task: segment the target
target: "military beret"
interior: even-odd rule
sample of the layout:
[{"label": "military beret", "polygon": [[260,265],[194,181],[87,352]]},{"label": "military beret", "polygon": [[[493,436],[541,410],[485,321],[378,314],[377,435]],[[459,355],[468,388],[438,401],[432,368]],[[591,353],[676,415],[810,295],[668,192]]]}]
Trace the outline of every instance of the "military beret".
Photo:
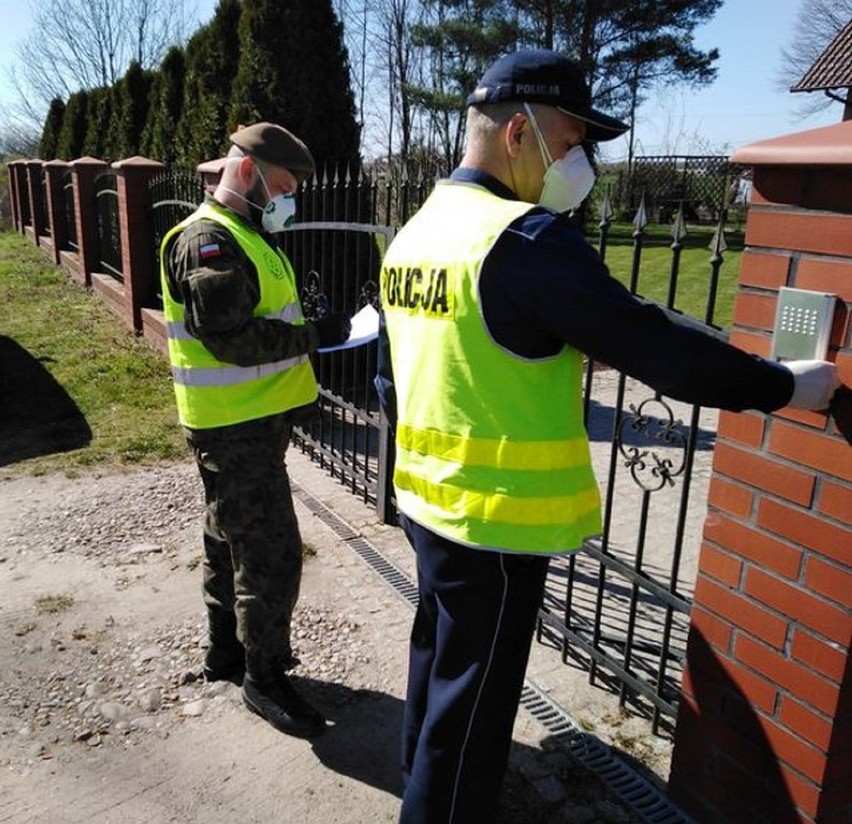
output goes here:
[{"label": "military beret", "polygon": [[261,122],[248,126],[238,128],[228,139],[245,152],[275,166],[286,168],[301,182],[315,173],[315,162],[307,146],[298,138],[282,126],[268,122]]}]

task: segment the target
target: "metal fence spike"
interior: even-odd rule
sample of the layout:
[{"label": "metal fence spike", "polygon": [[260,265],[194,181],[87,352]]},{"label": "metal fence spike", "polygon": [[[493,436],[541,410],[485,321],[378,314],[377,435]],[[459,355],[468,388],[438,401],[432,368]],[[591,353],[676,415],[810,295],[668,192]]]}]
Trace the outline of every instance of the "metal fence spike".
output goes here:
[{"label": "metal fence spike", "polygon": [[677,211],[672,225],[671,234],[675,242],[678,243],[684,239],[688,234],[688,232],[684,216],[683,202],[681,205],[678,211]]},{"label": "metal fence spike", "polygon": [[642,232],[648,224],[647,212],[645,202],[645,194],[643,191],[639,207],[633,221],[633,224],[637,232]]},{"label": "metal fence spike", "polygon": [[612,206],[611,197],[611,187],[607,185],[601,205],[600,227],[603,227],[613,219],[615,213]]},{"label": "metal fence spike", "polygon": [[709,247],[713,253],[714,257],[719,255],[728,250],[725,230],[721,222],[717,227],[712,237]]}]

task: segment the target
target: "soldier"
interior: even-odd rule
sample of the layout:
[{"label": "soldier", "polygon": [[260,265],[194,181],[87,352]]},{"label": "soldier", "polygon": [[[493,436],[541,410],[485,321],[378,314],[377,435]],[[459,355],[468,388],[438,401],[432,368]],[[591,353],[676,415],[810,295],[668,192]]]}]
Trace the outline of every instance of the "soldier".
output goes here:
[{"label": "soldier", "polygon": [[303,317],[292,267],[271,236],[293,221],[297,186],[314,172],[314,160],[304,143],[280,125],[261,122],[234,132],[219,184],[202,205],[166,235],[161,246],[161,278],[171,366],[179,416],[202,478],[207,506],[204,527],[203,597],[207,608],[209,641],[203,672],[207,680],[241,680],[244,704],[282,732],[301,737],[313,737],[325,730],[325,718],[295,690],[286,672],[297,664],[290,645],[290,622],[299,593],[303,550],[284,459],[294,422],[315,408],[318,387],[309,357],[318,347],[339,344],[349,336],[350,320],[338,313],[307,323]]}]

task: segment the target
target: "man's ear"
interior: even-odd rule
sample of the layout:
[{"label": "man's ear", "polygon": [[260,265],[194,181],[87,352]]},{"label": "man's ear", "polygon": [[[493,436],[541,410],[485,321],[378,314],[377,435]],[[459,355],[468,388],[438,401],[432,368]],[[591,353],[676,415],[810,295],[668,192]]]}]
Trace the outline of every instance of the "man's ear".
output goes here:
[{"label": "man's ear", "polygon": [[250,155],[244,155],[240,160],[237,169],[239,177],[242,183],[248,188],[252,181],[256,165],[253,159]]},{"label": "man's ear", "polygon": [[526,139],[529,126],[528,118],[522,112],[516,112],[510,119],[505,128],[505,138],[507,151],[510,157],[514,158],[519,154],[523,140]]}]

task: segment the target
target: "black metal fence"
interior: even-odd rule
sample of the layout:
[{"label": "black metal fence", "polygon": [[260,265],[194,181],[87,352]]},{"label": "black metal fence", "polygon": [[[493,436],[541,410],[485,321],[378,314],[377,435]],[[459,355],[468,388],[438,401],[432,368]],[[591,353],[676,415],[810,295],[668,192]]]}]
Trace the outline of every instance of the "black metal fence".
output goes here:
[{"label": "black metal fence", "polygon": [[48,219],[47,177],[44,172],[43,168],[35,168],[35,210],[34,214],[37,225],[41,227],[41,232],[47,236],[52,236],[52,228]]},{"label": "black metal fence", "polygon": [[18,188],[19,205],[21,220],[21,224],[24,226],[32,226],[32,212],[29,194],[28,187],[23,185]]},{"label": "black metal fence", "polygon": [[[193,212],[202,201],[204,196],[204,185],[202,176],[194,170],[173,167],[153,177],[149,184],[149,197],[151,205],[150,218],[153,240],[151,252],[155,272],[159,272],[159,252],[162,241],[169,230]],[[156,298],[158,308],[162,308],[162,293],[157,279]]]},{"label": "black metal fence", "polygon": [[119,220],[118,195],[115,173],[110,170],[102,173],[95,179],[95,208],[97,219],[97,244],[98,252],[97,259],[100,263],[101,271],[123,283],[122,262],[122,255]]},{"label": "black metal fence", "polygon": [[[621,702],[650,716],[655,732],[675,715],[683,663],[697,548],[688,526],[705,504],[693,494],[692,474],[695,457],[712,449],[713,428],[702,428],[702,409],[675,405],[602,365],[588,362],[585,385],[586,424],[598,455],[596,469],[604,494],[604,530],[600,540],[590,541],[581,553],[553,562],[539,622],[538,641],[558,648],[565,663],[586,668],[591,681],[619,692]],[[367,303],[378,305],[378,275],[381,258],[398,225],[410,216],[432,188],[434,175],[389,168],[370,175],[345,169],[313,179],[299,191],[299,223],[279,236],[282,247],[294,264],[305,315],[313,319],[330,310],[354,313]],[[390,485],[392,453],[374,389],[375,345],[314,356],[320,388],[320,416],[296,430],[295,441],[311,457],[392,522],[394,514]],[[718,166],[699,174],[690,166],[657,164],[652,157],[646,168],[676,170],[678,180],[665,186],[649,175],[646,179],[658,206],[681,194],[708,206],[718,221],[708,265],[707,303],[702,321],[713,324],[723,250],[727,191],[739,170]],[[201,200],[201,180],[190,173],[168,173],[151,184],[156,248],[165,232]],[[678,203],[672,234],[668,306],[676,304],[680,257],[687,234],[688,209]],[[636,292],[644,242],[651,210],[640,196],[635,209],[629,287]],[[602,202],[598,247],[606,258],[615,208],[608,194]]]},{"label": "black metal fence", "polygon": [[74,190],[71,172],[67,170],[63,175],[60,183],[61,201],[61,206],[59,210],[59,219],[62,223],[62,230],[61,234],[64,239],[64,248],[75,252],[79,250],[77,237],[76,214],[74,199]]},{"label": "black metal fence", "polygon": [[[295,441],[307,452],[366,501],[372,503],[386,515],[390,511],[387,490],[388,466],[386,426],[382,422],[373,383],[376,359],[376,343],[332,353],[320,353],[313,358],[320,389],[320,415],[318,419],[299,428]],[[280,235],[282,247],[295,266],[305,316],[312,320],[334,310],[354,314],[368,304],[379,309],[378,270],[382,256],[394,232],[387,226],[330,221],[314,221],[301,224]]]}]

